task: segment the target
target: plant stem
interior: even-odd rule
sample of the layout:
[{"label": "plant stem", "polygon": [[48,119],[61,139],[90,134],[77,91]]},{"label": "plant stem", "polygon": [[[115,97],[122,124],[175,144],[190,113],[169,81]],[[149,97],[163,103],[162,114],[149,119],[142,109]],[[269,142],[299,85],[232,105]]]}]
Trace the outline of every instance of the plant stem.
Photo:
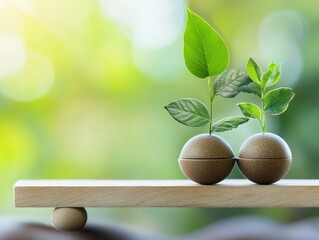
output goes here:
[{"label": "plant stem", "polygon": [[213,114],[213,101],[215,96],[212,83],[212,79],[213,78],[209,77],[207,78],[208,82],[209,94],[210,109],[209,107],[210,111],[210,117],[209,132],[210,136],[212,134],[212,130]]},{"label": "plant stem", "polygon": [[266,117],[264,109],[264,90],[262,90],[261,97],[261,122],[262,132],[265,133],[266,127]]}]

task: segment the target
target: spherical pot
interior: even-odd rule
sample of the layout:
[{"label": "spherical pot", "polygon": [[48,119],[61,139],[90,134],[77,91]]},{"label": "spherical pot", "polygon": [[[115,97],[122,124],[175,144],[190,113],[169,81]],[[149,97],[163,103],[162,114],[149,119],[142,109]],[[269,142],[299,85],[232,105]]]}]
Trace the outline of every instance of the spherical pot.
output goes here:
[{"label": "spherical pot", "polygon": [[258,184],[271,184],[276,182],[284,177],[288,171],[291,165],[292,157],[291,151],[287,143],[280,137],[274,134],[270,133],[258,133],[248,138],[242,145],[239,152],[239,158],[237,162],[240,170],[245,177],[251,181]]},{"label": "spherical pot", "polygon": [[182,171],[186,177],[195,182],[200,184],[207,185],[215,184],[225,179],[230,173],[234,165],[234,156],[231,148],[227,142],[217,135],[201,134],[190,139],[184,146],[179,157],[179,164]]}]

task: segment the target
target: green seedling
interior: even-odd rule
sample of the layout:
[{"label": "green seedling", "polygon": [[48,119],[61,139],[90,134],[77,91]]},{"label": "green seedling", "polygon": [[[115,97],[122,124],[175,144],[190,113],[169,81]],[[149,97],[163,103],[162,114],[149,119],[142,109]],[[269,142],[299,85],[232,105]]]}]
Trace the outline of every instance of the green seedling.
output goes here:
[{"label": "green seedling", "polygon": [[250,58],[247,64],[247,72],[252,81],[250,84],[244,87],[246,92],[253,93],[261,98],[261,108],[254,104],[245,102],[238,104],[244,116],[257,119],[260,122],[263,134],[266,130],[266,113],[267,111],[274,115],[278,115],[286,111],[290,102],[293,98],[295,94],[291,88],[283,87],[278,88],[268,91],[267,92],[268,88],[277,83],[280,78],[281,74],[281,65],[277,63],[273,62],[269,63],[268,72],[264,73],[258,64],[251,58]]},{"label": "green seedling", "polygon": [[213,123],[213,103],[216,96],[220,96],[228,98],[235,97],[240,91],[246,91],[246,88],[251,81],[247,74],[243,71],[233,70],[225,71],[229,62],[229,51],[225,42],[218,32],[211,27],[204,19],[187,9],[187,21],[184,36],[184,58],[186,66],[190,72],[198,78],[207,79],[210,99],[209,100],[209,111],[201,101],[193,98],[187,98],[179,99],[168,104],[165,108],[174,119],[187,126],[196,127],[204,126],[209,124],[209,134],[231,130],[248,121],[249,117],[229,117]]}]

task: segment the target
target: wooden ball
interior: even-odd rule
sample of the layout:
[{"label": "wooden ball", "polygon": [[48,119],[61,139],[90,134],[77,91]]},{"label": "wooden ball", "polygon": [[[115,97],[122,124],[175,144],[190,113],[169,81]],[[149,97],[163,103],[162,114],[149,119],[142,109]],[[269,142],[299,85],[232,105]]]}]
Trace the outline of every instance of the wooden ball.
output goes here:
[{"label": "wooden ball", "polygon": [[240,170],[246,178],[255,183],[260,184],[270,184],[274,183],[278,181],[284,177],[288,171],[291,165],[292,157],[291,151],[287,143],[280,137],[274,134],[270,133],[258,133],[248,138],[242,145],[240,149],[239,158],[237,162]]},{"label": "wooden ball", "polygon": [[201,134],[194,137],[187,141],[182,150],[179,159],[179,164],[182,171],[186,177],[195,182],[200,184],[207,185],[215,184],[225,179],[229,175],[233,168],[234,164],[234,156],[232,150],[230,146],[225,140],[220,137],[216,135]]},{"label": "wooden ball", "polygon": [[85,225],[87,221],[87,213],[85,209],[83,208],[55,208],[52,213],[52,222],[54,226],[57,230],[64,231],[79,231],[84,228]]}]

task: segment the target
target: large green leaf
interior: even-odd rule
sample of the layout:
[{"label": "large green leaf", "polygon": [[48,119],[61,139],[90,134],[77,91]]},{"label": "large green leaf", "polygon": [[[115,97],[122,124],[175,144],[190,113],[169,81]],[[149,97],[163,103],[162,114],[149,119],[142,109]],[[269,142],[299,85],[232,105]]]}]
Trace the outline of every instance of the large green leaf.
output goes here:
[{"label": "large green leaf", "polygon": [[261,89],[260,85],[259,85],[254,82],[250,82],[249,84],[240,86],[239,91],[242,92],[251,93],[256,95],[260,97],[261,97]]},{"label": "large green leaf", "polygon": [[182,98],[184,99],[179,99],[168,104],[165,108],[174,119],[183,124],[188,126],[195,127],[203,126],[210,122],[210,117],[207,109],[203,103],[198,100],[191,98]]},{"label": "large green leaf", "polygon": [[219,74],[223,72],[226,68],[228,64],[229,60],[229,53],[227,45],[218,32],[213,29],[208,23],[196,14],[191,11],[192,10],[187,9],[187,15],[188,15],[186,27],[184,34],[184,55],[185,63],[190,72],[196,76],[200,78],[205,78],[209,76],[214,76]]},{"label": "large green leaf", "polygon": [[245,117],[229,117],[224,119],[223,119],[215,123],[212,127],[212,132],[223,132],[231,130],[238,127],[240,125],[245,123],[249,121],[249,118]]},{"label": "large green leaf", "polygon": [[251,58],[250,58],[247,64],[247,72],[249,76],[253,81],[259,85],[262,78],[262,71],[261,69],[255,61]]},{"label": "large green leaf", "polygon": [[278,88],[268,92],[265,97],[264,102],[264,109],[265,111],[269,111],[272,115],[278,115],[284,112],[288,107],[289,103],[293,98],[295,94],[291,88],[285,88],[281,87],[283,88]]},{"label": "large green leaf", "polygon": [[273,85],[279,80],[281,73],[281,65],[277,63],[273,62],[269,64],[268,71],[263,77],[262,83],[263,85],[263,87],[268,87]]},{"label": "large green leaf", "polygon": [[250,103],[243,102],[243,103],[236,104],[240,107],[240,108],[244,116],[250,117],[251,118],[255,118],[259,120],[261,120],[261,111],[259,107],[257,105]]},{"label": "large green leaf", "polygon": [[251,81],[247,74],[245,72],[238,70],[229,70],[217,76],[214,83],[214,91],[215,95],[219,95],[226,98],[230,98],[234,97],[240,92],[240,88],[244,85],[251,83]]}]

